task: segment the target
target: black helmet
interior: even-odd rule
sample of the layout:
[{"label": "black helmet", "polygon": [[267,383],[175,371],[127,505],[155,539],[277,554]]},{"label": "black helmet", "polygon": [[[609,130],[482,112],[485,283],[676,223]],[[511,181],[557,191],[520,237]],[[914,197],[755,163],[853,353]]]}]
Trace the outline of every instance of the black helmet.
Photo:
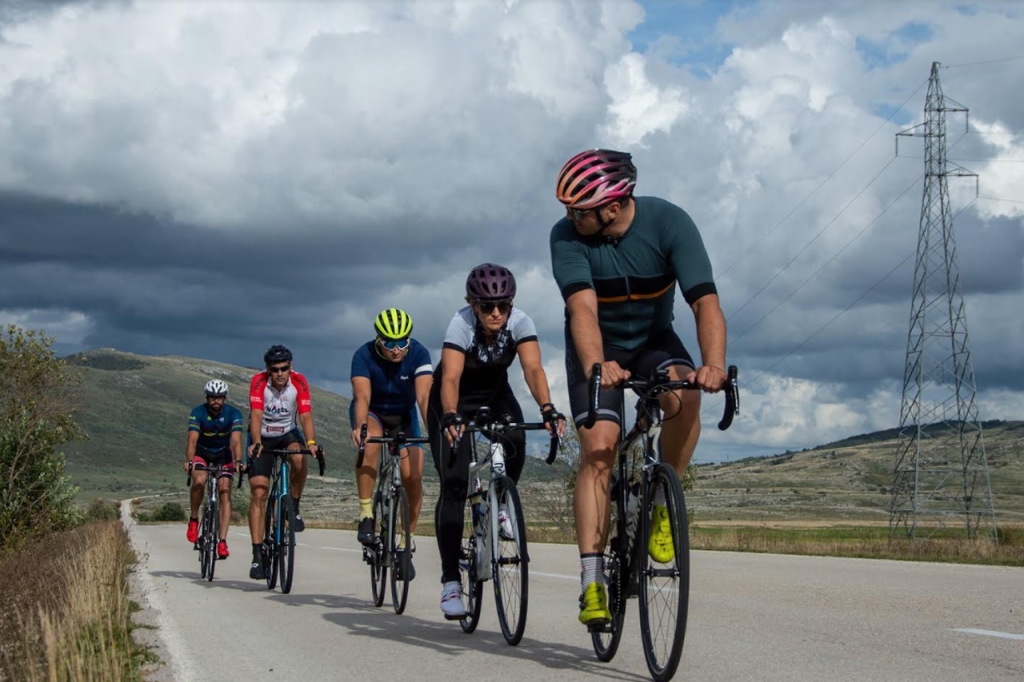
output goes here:
[{"label": "black helmet", "polygon": [[279,362],[291,362],[293,358],[291,351],[286,347],[282,345],[272,345],[266,352],[264,356],[264,361],[266,365],[268,365]]}]

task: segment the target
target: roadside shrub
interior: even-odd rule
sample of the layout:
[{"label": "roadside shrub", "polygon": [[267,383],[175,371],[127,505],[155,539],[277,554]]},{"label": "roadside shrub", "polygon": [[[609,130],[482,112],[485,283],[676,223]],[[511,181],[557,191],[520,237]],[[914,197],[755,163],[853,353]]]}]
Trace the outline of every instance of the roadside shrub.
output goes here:
[{"label": "roadside shrub", "polygon": [[92,521],[116,521],[119,517],[119,508],[116,502],[107,501],[100,498],[95,498],[89,505],[85,514],[87,520]]},{"label": "roadside shrub", "polygon": [[84,438],[84,434],[74,419],[74,397],[71,390],[79,380],[51,350],[53,339],[34,331],[25,331],[13,324],[0,332],[0,552],[10,550],[27,538],[73,527],[82,519],[74,503],[75,490],[65,473],[64,456],[56,450],[59,445]]},{"label": "roadside shrub", "polygon": [[150,514],[144,516],[142,520],[158,522],[182,522],[187,521],[187,514],[182,505],[176,502],[167,502],[156,509]]}]

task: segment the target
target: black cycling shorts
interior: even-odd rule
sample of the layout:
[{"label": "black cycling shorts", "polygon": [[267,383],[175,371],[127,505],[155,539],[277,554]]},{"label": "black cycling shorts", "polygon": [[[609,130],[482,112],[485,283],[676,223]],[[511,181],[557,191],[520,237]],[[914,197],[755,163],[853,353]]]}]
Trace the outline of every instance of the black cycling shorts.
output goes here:
[{"label": "black cycling shorts", "polygon": [[[249,459],[248,474],[249,478],[261,476],[268,478],[272,475],[275,457],[269,453],[263,452],[258,457]],[[261,437],[262,450],[284,449],[294,443],[303,444],[297,428],[278,437]]]},{"label": "black cycling shorts", "polygon": [[[630,351],[607,346],[603,348],[605,361],[614,361],[638,378],[649,378],[656,370],[679,365],[694,368],[693,360],[681,341],[672,329],[668,328],[654,337],[643,347]],[[566,330],[566,368],[572,418],[578,429],[586,420],[589,410],[589,383],[579,359],[567,325]],[[600,391],[597,419],[615,422],[622,426],[622,387]]]}]

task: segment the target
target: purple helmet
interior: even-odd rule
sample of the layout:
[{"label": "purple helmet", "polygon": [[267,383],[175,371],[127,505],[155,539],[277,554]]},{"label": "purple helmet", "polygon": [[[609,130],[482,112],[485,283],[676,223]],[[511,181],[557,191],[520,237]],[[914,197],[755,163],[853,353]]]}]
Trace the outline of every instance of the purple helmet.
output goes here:
[{"label": "purple helmet", "polygon": [[516,293],[516,283],[513,274],[506,268],[500,265],[489,263],[485,263],[474,267],[467,278],[466,291],[469,298],[480,300],[490,300],[513,299]]}]

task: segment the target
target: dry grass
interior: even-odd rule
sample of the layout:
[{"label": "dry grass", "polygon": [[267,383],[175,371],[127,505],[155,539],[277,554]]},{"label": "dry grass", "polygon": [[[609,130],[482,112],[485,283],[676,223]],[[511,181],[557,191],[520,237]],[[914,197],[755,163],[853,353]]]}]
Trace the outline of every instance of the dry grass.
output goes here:
[{"label": "dry grass", "polygon": [[139,680],[138,668],[147,655],[132,642],[127,580],[128,572],[135,559],[125,531],[118,521],[90,524],[65,533],[55,534],[4,559],[0,564],[0,574],[7,578],[0,589],[0,603],[5,604],[0,626],[0,679],[57,682],[77,682]]}]

